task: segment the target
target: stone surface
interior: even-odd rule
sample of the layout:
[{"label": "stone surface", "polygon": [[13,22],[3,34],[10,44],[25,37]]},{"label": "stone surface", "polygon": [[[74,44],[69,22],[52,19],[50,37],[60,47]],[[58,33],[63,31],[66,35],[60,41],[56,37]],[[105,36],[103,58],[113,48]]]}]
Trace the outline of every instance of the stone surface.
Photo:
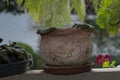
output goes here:
[{"label": "stone surface", "polygon": [[101,68],[101,69],[99,68],[97,69],[92,69],[92,70],[91,72],[87,72],[78,74],[68,75],[56,75],[44,73],[44,71],[40,70],[32,70],[25,73],[12,76],[1,78],[0,79],[1,80],[120,80],[120,76],[119,78],[120,72],[120,68]]}]

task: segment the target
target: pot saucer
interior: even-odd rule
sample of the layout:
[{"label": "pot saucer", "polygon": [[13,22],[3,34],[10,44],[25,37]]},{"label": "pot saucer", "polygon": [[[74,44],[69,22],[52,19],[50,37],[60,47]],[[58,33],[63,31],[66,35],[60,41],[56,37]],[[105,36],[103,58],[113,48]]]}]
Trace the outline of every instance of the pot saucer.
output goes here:
[{"label": "pot saucer", "polygon": [[84,65],[74,66],[53,66],[45,64],[43,66],[44,71],[47,73],[61,75],[67,75],[81,73],[86,72],[90,72],[92,68],[93,64],[94,63],[88,63]]}]

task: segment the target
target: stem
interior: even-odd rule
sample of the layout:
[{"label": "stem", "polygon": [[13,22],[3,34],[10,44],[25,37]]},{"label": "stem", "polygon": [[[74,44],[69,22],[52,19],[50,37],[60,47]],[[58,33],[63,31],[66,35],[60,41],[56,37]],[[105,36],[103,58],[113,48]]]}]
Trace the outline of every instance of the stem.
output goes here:
[{"label": "stem", "polygon": [[117,23],[118,27],[119,29],[120,27],[120,22]]}]

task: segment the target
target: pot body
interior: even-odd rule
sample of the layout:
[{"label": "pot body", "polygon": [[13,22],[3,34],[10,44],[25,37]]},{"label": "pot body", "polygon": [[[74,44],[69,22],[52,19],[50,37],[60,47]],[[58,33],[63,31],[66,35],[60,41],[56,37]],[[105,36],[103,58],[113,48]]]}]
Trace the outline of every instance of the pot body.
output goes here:
[{"label": "pot body", "polygon": [[14,75],[26,72],[28,70],[28,66],[31,61],[32,60],[27,60],[25,61],[20,61],[12,63],[4,64],[0,64],[0,78],[3,77]]},{"label": "pot body", "polygon": [[57,29],[46,34],[42,34],[41,37],[41,41],[40,46],[41,56],[46,63],[50,65],[59,66],[64,66],[77,65],[81,65],[87,63],[89,58],[92,54],[92,49],[93,51],[91,36],[92,31],[89,29],[79,29],[73,28],[70,28],[66,29]]}]

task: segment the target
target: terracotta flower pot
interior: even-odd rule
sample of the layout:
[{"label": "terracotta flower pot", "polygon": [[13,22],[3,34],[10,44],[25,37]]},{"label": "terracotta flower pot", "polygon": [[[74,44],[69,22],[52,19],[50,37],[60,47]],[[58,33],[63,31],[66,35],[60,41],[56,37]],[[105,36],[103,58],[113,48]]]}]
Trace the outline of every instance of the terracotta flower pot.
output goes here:
[{"label": "terracotta flower pot", "polygon": [[44,33],[40,33],[41,36],[40,51],[41,56],[46,63],[46,64],[54,66],[71,66],[82,65],[88,62],[88,60],[92,54],[93,47],[92,44],[91,35],[93,31],[93,29],[89,28],[85,29],[77,28],[69,28],[65,29],[51,29],[51,31]]}]

